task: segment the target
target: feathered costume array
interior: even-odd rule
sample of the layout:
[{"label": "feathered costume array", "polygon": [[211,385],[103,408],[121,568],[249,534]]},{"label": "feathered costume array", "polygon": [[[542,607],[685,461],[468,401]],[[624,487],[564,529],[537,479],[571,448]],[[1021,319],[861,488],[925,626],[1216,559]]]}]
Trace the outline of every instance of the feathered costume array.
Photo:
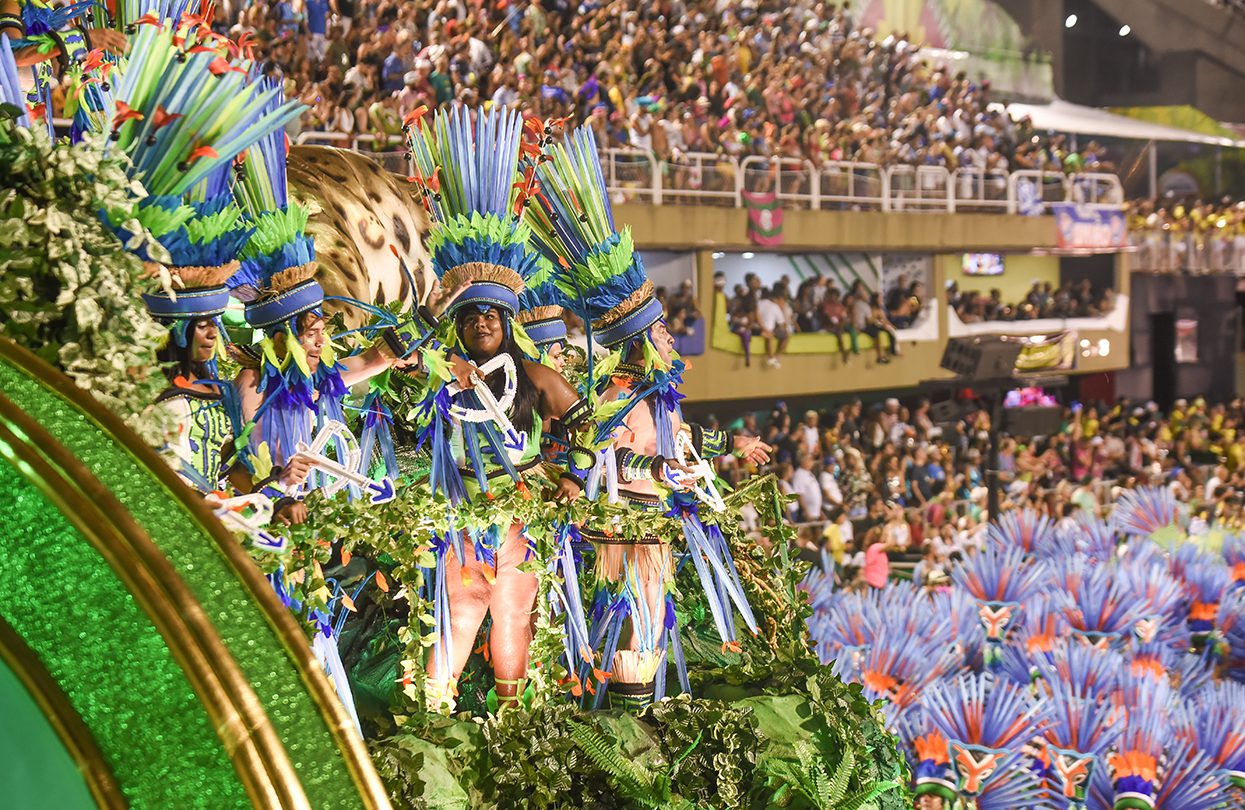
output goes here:
[{"label": "feathered costume array", "polygon": [[[429,675],[429,702],[442,708],[453,704],[453,675],[449,661],[453,643],[446,567],[450,553],[465,563],[467,541],[486,571],[495,566],[510,525],[463,528],[453,517],[457,507],[514,493],[530,498],[524,477],[543,476],[541,414],[514,414],[512,404],[519,368],[506,368],[519,362],[503,351],[494,358],[501,368],[483,367],[477,386],[460,390],[447,365],[450,356],[467,356],[456,326],[458,313],[470,306],[502,312],[502,327],[525,357],[537,362],[549,344],[566,338],[559,319],[552,316],[548,260],[530,244],[531,230],[519,217],[529,188],[518,172],[523,144],[523,119],[515,111],[458,109],[416,122],[411,131],[410,144],[422,198],[434,221],[427,242],[435,274],[444,290],[460,289],[437,331],[441,347],[423,353],[431,376],[421,402],[418,441],[431,454],[430,488],[445,501],[447,513],[432,535],[438,563],[432,580],[436,642],[434,646],[435,670]],[[552,564],[564,567],[563,589],[552,597],[567,621],[567,654],[574,662],[588,657],[568,526],[559,526]],[[557,421],[568,444],[586,414],[574,407]],[[582,486],[582,474],[573,467],[562,474]],[[514,428],[525,421],[533,425],[529,431]]]},{"label": "feathered costume array", "polygon": [[[1024,512],[991,528],[984,550],[955,565],[950,593],[929,592],[903,581],[861,593],[835,590],[833,578],[821,574],[807,579],[815,613],[808,623],[820,656],[846,679],[861,683],[868,697],[884,699],[882,712],[905,745],[914,773],[913,793],[940,797],[946,806],[1084,808],[1095,810],[1207,809],[1239,805],[1245,778],[1245,674],[1240,667],[1245,616],[1245,589],[1230,587],[1235,538],[1226,538],[1222,557],[1185,542],[1168,552],[1151,535],[1169,545],[1184,518],[1177,503],[1161,490],[1144,490],[1119,501],[1110,520],[1115,532],[1095,518],[1079,519],[1075,528],[1060,528]],[[980,613],[981,624],[965,620],[965,599]],[[973,654],[986,637],[986,655]]]},{"label": "feathered costume array", "polygon": [[[526,218],[555,263],[555,282],[569,306],[588,326],[590,340],[615,354],[599,365],[589,358],[586,386],[591,397],[597,398],[614,382],[626,379],[628,390],[598,428],[598,444],[610,441],[635,407],[650,409],[656,432],[655,456],[624,449],[604,452],[596,461],[588,483],[590,496],[603,491],[614,502],[623,496],[639,509],[662,509],[681,524],[687,553],[704,588],[717,630],[725,646],[736,647],[735,611],[754,633],[756,624],[725,541],[715,524],[701,520],[701,505],[692,494],[677,491],[665,500],[626,494],[628,482],[662,480],[665,459],[677,458],[676,436],[681,420],[678,389],[685,366],[679,357],[663,362],[651,339],[650,329],[664,317],[628,229],[616,230],[591,129],[581,127],[556,146],[534,167],[539,184],[532,193],[539,203],[526,206]],[[664,694],[665,654],[672,650],[683,687],[688,688],[672,591],[675,564],[668,538],[626,538],[603,527],[583,527],[596,549],[596,593],[591,606],[592,642],[613,674],[609,689],[627,705],[641,705]],[[728,451],[726,434],[686,425],[696,454],[708,459]],[[618,647],[626,623],[631,622],[635,650]],[[624,362],[635,353],[645,358],[641,366]],[[660,596],[653,597],[653,583],[660,583]],[[599,706],[606,690],[597,690],[596,700]]]},{"label": "feathered costume array", "polygon": [[[124,150],[131,162],[130,177],[149,193],[140,203],[138,222],[111,222],[113,228],[147,263],[148,274],[160,284],[142,297],[151,316],[169,327],[169,341],[182,350],[190,345],[197,322],[214,320],[219,340],[202,380],[175,379],[160,401],[178,416],[177,432],[169,441],[184,480],[203,492],[219,489],[232,438],[241,433],[241,416],[232,385],[217,379],[216,361],[224,352],[222,315],[229,303],[228,279],[238,270],[238,254],[253,232],[228,190],[227,182],[232,155],[282,127],[301,108],[246,80],[247,61],[233,58],[212,34],[201,41],[199,24],[184,5],[172,10],[147,2],[145,23],[136,28],[129,54],[118,60],[104,60],[97,51],[77,67],[79,88],[92,88],[94,115],[79,123],[106,136],[103,148]],[[149,245],[136,238],[140,222],[155,238],[158,245]]]}]

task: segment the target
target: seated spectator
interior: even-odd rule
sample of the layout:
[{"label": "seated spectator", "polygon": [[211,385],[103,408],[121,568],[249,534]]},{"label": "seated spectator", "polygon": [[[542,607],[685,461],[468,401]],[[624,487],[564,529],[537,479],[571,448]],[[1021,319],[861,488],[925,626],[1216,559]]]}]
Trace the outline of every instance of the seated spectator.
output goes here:
[{"label": "seated spectator", "polygon": [[776,369],[782,366],[777,356],[786,352],[791,332],[791,322],[789,318],[789,310],[780,286],[776,285],[774,289],[766,291],[757,303],[756,317],[760,328],[760,333],[764,341],[766,357],[765,363],[767,367]]},{"label": "seated spectator", "polygon": [[[877,355],[877,362],[885,364],[890,362],[890,357],[900,355],[895,328],[887,318],[876,293],[871,296],[858,298],[853,302],[852,317],[853,332],[868,334],[874,342]],[[882,333],[888,335],[888,341],[884,347],[881,337]]]},{"label": "seated spectator", "polygon": [[731,331],[740,337],[744,355],[745,368],[750,365],[751,356],[750,352],[752,337],[760,332],[760,326],[757,318],[758,300],[754,292],[744,285],[735,285],[734,296],[728,304],[728,315]]},{"label": "seated spectator", "polygon": [[[822,305],[820,321],[824,330],[836,336],[841,358],[846,364],[850,359],[848,344],[844,340],[844,332],[851,329],[851,323],[848,310],[843,301],[837,288],[831,287],[826,291],[826,297]],[[857,353],[854,331],[850,336],[849,343],[853,354]]]},{"label": "seated spectator", "polygon": [[667,318],[669,329],[673,335],[690,335],[694,333],[701,320],[701,316],[693,290],[692,280],[684,280],[675,294],[670,297],[667,308]]}]

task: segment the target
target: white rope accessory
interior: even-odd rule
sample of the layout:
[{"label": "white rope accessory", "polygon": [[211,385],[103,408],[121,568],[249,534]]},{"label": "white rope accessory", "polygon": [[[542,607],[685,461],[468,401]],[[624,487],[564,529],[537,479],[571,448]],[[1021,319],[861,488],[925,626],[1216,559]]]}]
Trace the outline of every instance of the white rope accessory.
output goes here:
[{"label": "white rope accessory", "polygon": [[226,498],[222,498],[215,494],[208,494],[205,498],[206,503],[213,508],[216,515],[229,531],[246,535],[254,546],[279,554],[285,551],[289,541],[283,536],[273,536],[266,528],[274,516],[274,505],[270,498],[260,493],[252,493]]},{"label": "white rope accessory", "polygon": [[[336,420],[329,420],[323,426],[310,445],[300,441],[297,446],[297,454],[308,458],[314,467],[333,479],[330,483],[322,487],[324,493],[330,497],[350,483],[367,492],[370,502],[375,505],[391,501],[397,495],[392,481],[388,476],[376,482],[360,471],[362,456],[356,437],[345,424]],[[336,440],[341,443],[336,446],[344,449],[343,457],[340,462],[327,457],[324,453],[330,441]]]},{"label": "white rope accessory", "polygon": [[[455,380],[446,387],[452,397],[468,390],[473,391],[483,407],[470,408],[456,402],[452,403],[449,410],[452,417],[460,421],[475,423],[493,422],[499,426],[507,446],[523,448],[526,437],[518,433],[507,414],[513,405],[517,390],[517,370],[512,356],[503,352],[473,370],[470,375],[471,388],[464,388]],[[486,382],[487,377],[501,369],[504,375],[504,385],[501,399],[496,398]]]},{"label": "white rope accessory", "polygon": [[726,508],[725,502],[716,485],[716,475],[710,463],[701,457],[694,447],[689,432],[680,429],[675,436],[675,453],[677,462],[692,469],[692,479],[689,487],[698,498],[716,512],[724,512]]}]

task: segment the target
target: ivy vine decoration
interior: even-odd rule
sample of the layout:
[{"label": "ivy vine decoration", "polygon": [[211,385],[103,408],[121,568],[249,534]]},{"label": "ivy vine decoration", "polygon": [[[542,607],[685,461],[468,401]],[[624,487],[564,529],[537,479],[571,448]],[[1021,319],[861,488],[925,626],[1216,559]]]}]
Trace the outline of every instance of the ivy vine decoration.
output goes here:
[{"label": "ivy vine decoration", "polygon": [[[388,571],[386,586],[394,594],[401,593],[409,603],[408,623],[398,629],[398,638],[403,647],[401,685],[407,704],[396,719],[399,725],[408,721],[410,713],[424,710],[424,662],[436,639],[431,599],[426,598],[430,574],[436,563],[433,547],[437,535],[466,531],[481,532],[495,526],[522,525],[536,552],[522,568],[538,577],[538,606],[547,606],[551,589],[558,583],[548,564],[553,552],[556,520],[582,520],[582,512],[563,504],[554,504],[528,489],[503,488],[492,496],[452,507],[444,497],[431,491],[423,482],[404,481],[394,500],[379,507],[348,499],[343,492],[330,499],[317,492],[307,497],[308,521],[290,531],[295,550],[294,577],[303,579],[298,592],[314,601],[321,596],[322,577],[316,565],[336,542],[349,554],[361,554],[373,560],[384,560]],[[530,649],[529,680],[529,704],[533,709],[564,689],[568,674],[558,660],[562,651],[561,628],[544,609],[538,611],[535,635]]]},{"label": "ivy vine decoration", "polygon": [[[101,136],[88,136],[78,145],[52,141],[42,128],[22,129],[9,120],[0,120],[0,332],[59,368],[153,444],[164,444],[163,410],[150,407],[166,383],[158,368],[156,350],[168,336],[166,330],[148,315],[138,294],[143,265],[129,250],[144,249],[158,261],[163,250],[137,222],[138,205],[147,192],[126,176],[127,160],[117,149],[105,154]],[[100,217],[133,224],[131,244],[123,245]]]}]

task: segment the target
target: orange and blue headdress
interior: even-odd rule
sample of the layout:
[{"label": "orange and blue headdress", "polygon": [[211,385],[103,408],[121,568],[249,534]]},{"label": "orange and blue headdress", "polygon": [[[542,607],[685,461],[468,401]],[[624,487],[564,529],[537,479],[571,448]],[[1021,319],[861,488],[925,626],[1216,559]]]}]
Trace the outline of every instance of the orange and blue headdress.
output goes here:
[{"label": "orange and blue headdress", "polygon": [[1163,761],[1165,744],[1172,732],[1170,712],[1176,701],[1174,690],[1166,680],[1132,676],[1126,673],[1122,676],[1115,700],[1119,702],[1121,736],[1108,760],[1115,791],[1114,810],[1151,810],[1155,807],[1159,764]]},{"label": "orange and blue headdress", "polygon": [[1130,536],[1163,538],[1168,533],[1182,530],[1188,520],[1188,507],[1177,500],[1171,490],[1165,487],[1143,486],[1124,492],[1114,506],[1110,522],[1117,532]]},{"label": "orange and blue headdress", "polygon": [[935,682],[921,695],[920,704],[929,720],[947,739],[949,758],[957,775],[959,792],[969,796],[980,795],[991,777],[1009,757],[1034,737],[1046,720],[1047,704],[1034,700],[1026,688],[1006,679],[998,679],[988,674],[975,675],[965,673],[954,679],[945,679]]},{"label": "orange and blue headdress", "polygon": [[626,348],[635,340],[647,340],[647,330],[664,317],[628,228],[616,230],[594,134],[589,127],[581,127],[569,134],[564,143],[554,146],[536,170],[540,183],[539,206],[528,206],[528,217],[540,243],[556,253],[558,285],[566,295],[570,308],[590,326],[593,340],[608,349]]},{"label": "orange and blue headdress", "polygon": [[1036,548],[1042,547],[1053,533],[1053,524],[1049,517],[1038,513],[1034,509],[1027,508],[1023,510],[1014,510],[1003,513],[996,521],[991,523],[988,528],[988,538],[1005,547],[1019,546],[1027,553],[1033,553]]},{"label": "orange and blue headdress", "polygon": [[1056,678],[1048,681],[1047,700],[1049,704],[1044,734],[1052,781],[1064,798],[1070,801],[1083,801],[1090,786],[1094,770],[1103,766],[1102,760],[1120,734],[1120,728],[1113,722],[1114,708],[1100,692],[1077,683]]},{"label": "orange and blue headdress", "polygon": [[912,738],[910,744],[914,754],[914,763],[912,769],[914,779],[912,792],[914,796],[934,795],[949,803],[954,801],[958,796],[955,782],[952,776],[948,745],[946,738],[936,729],[931,729],[926,733]]},{"label": "orange and blue headdress", "polygon": [[1245,789],[1245,684],[1231,681],[1216,681],[1202,688],[1192,695],[1187,734],[1192,742],[1217,765],[1225,771],[1235,787]]},{"label": "orange and blue headdress", "polygon": [[[416,171],[413,180],[421,189],[423,202],[434,222],[426,243],[431,255],[433,270],[445,290],[465,287],[450,305],[445,322],[453,324],[455,312],[465,306],[494,306],[506,313],[508,324],[518,314],[526,280],[548,270],[548,261],[529,245],[531,230],[521,219],[524,184],[518,174],[523,125],[520,113],[504,107],[486,110],[461,107],[434,115],[431,124],[420,117],[409,129],[409,144]],[[518,329],[515,341],[526,343]]]}]

